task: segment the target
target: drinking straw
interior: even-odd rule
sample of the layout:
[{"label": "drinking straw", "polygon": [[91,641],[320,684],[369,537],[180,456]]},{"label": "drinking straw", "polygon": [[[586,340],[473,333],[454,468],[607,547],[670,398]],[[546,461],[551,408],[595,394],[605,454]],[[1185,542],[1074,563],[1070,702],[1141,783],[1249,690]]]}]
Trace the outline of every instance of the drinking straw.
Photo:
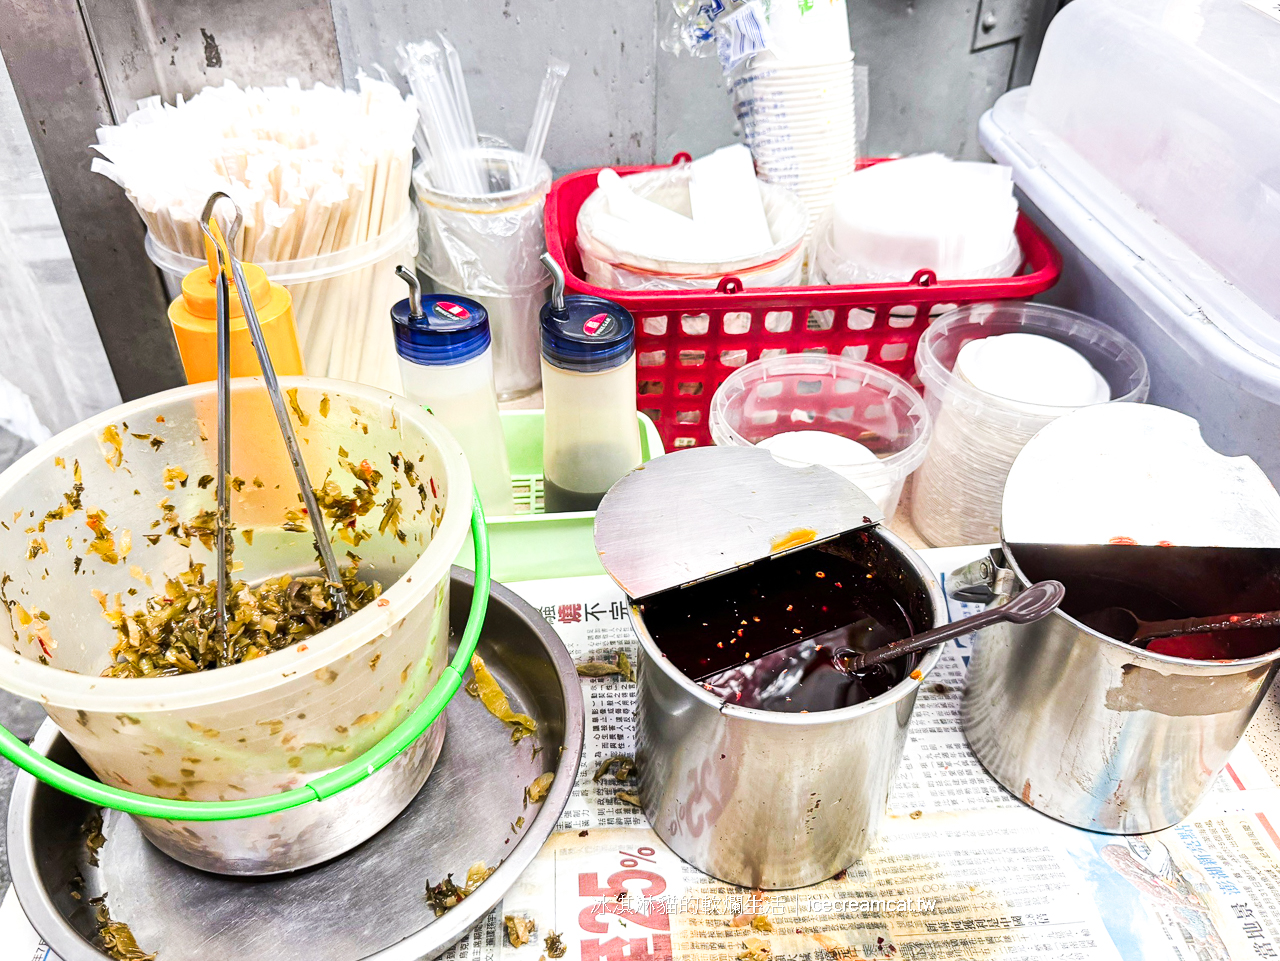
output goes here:
[{"label": "drinking straw", "polygon": [[519,184],[514,186],[526,186],[532,183],[545,146],[553,113],[560,89],[569,69],[569,64],[554,57],[549,60],[543,80],[524,151],[524,159]]},{"label": "drinking straw", "polygon": [[[459,109],[459,95],[450,79],[446,53],[428,40],[419,43],[403,44],[398,48],[401,69],[413,93],[433,163],[432,171],[433,181],[440,188],[451,192],[475,195],[487,192],[474,157],[475,138],[473,133],[469,151],[467,139],[466,122]],[[465,96],[465,85],[460,95]],[[465,112],[470,115],[469,104]]]},{"label": "drinking straw", "polygon": [[447,62],[450,81],[454,96],[455,109],[461,122],[462,140],[463,146],[470,156],[475,157],[470,152],[478,148],[478,137],[458,51],[441,33],[437,32]]}]

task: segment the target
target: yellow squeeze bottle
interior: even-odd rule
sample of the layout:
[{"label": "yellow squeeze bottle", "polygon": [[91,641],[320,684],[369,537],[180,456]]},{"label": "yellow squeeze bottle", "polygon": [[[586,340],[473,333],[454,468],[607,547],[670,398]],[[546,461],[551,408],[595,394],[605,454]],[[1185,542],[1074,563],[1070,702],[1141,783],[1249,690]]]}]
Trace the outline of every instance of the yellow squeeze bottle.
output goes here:
[{"label": "yellow squeeze bottle", "polygon": [[[168,312],[188,383],[212,381],[217,377],[216,318],[216,287],[217,265],[212,246],[206,238],[207,263],[187,274],[182,283],[182,295],[171,303]],[[304,373],[289,291],[268,279],[264,271],[254,263],[242,262],[243,271],[275,372],[280,376],[300,375]],[[230,287],[230,372],[232,377],[261,376],[261,370],[249,333],[242,306],[241,293],[233,282]]]}]

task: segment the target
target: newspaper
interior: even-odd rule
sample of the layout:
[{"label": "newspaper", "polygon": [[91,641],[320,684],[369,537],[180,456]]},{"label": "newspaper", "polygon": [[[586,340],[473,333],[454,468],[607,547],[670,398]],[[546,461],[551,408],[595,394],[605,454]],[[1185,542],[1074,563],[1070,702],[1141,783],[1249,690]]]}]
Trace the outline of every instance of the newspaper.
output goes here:
[{"label": "newspaper", "polygon": [[[580,679],[587,708],[586,743],[574,791],[554,835],[496,910],[444,955],[451,961],[537,961],[548,952],[545,935],[558,932],[572,961],[661,961],[674,958],[721,961],[740,957],[832,961],[879,958],[1126,959],[1185,961],[1280,957],[1280,793],[1247,743],[1242,741],[1212,792],[1186,822],[1156,834],[1126,838],[1079,831],[1029,810],[990,778],[969,750],[959,726],[959,702],[970,649],[969,637],[949,643],[918,697],[881,837],[865,857],[836,879],[795,892],[752,892],[709,879],[678,859],[649,828],[641,811],[617,796],[628,788],[611,777],[593,778],[602,760],[633,753],[635,685],[616,676]],[[509,585],[553,624],[576,661],[638,655],[624,595],[607,576],[532,581]],[[21,946],[20,961],[56,961],[30,929],[10,890],[0,911],[0,939]],[[508,914],[528,917],[538,925],[536,938],[514,949],[502,933],[501,918]],[[923,556],[940,575],[974,558],[975,547],[923,551]],[[952,601],[953,620],[977,609]]]}]

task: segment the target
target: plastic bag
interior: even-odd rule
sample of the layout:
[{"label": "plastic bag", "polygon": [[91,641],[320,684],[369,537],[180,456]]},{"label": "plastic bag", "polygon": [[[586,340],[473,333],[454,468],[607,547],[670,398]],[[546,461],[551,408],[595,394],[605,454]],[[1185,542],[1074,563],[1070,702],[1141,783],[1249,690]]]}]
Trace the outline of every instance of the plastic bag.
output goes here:
[{"label": "plastic bag", "polygon": [[[604,191],[597,189],[581,206],[577,220],[577,242],[587,280],[594,285],[620,290],[696,289],[713,288],[727,275],[737,276],[747,287],[795,286],[801,282],[808,214],[800,198],[784,187],[757,180],[774,245],[753,256],[721,263],[672,258],[669,249],[663,250],[659,235],[637,233],[630,223],[612,215]],[[690,163],[627,176],[624,182],[636,194],[685,216],[690,216],[688,185],[693,172]]]},{"label": "plastic bag", "polygon": [[[879,270],[841,258],[831,245],[832,211],[829,207],[815,225],[810,243],[809,262],[809,283],[817,285],[848,285],[909,282],[920,268],[936,269],[934,264],[922,263],[908,271],[889,271]],[[939,275],[938,280],[974,280],[1012,276],[1018,272],[1024,258],[1015,235],[1011,238],[1009,250],[1002,259],[986,268],[966,272],[964,277]]]},{"label": "plastic bag", "polygon": [[[420,267],[438,284],[472,296],[506,296],[546,287],[550,281],[539,259],[545,248],[543,221],[545,202],[552,180],[550,168],[543,161],[534,184],[469,198],[434,190],[422,165],[415,169],[413,180],[419,209]],[[518,170],[524,155],[508,148],[493,147],[479,149],[488,174],[496,183],[509,183],[512,172]]]},{"label": "plastic bag", "polygon": [[920,268],[933,270],[940,280],[975,280],[1016,274],[1023,258],[1014,230],[1018,211],[1009,170],[990,164],[954,162],[938,154],[928,154],[874,165],[839,180],[829,207],[821,214],[813,230],[810,250],[811,278],[815,283],[855,284],[908,282]]}]

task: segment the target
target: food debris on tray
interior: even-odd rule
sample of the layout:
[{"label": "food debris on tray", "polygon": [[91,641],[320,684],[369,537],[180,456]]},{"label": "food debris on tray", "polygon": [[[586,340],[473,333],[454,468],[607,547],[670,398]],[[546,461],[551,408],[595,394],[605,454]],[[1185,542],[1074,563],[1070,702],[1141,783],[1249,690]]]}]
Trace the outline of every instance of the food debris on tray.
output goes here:
[{"label": "food debris on tray", "polygon": [[513,711],[506,694],[479,655],[473,655],[471,661],[473,679],[466,684],[465,688],[468,694],[479,699],[489,712],[512,728],[512,742],[517,743],[525,737],[536,733],[537,726],[535,721],[527,715]]},{"label": "food debris on tray", "polygon": [[97,938],[98,944],[107,955],[117,961],[156,961],[157,955],[143,950],[138,944],[127,923],[112,919],[105,901],[107,894],[98,897],[90,899],[89,903],[95,906],[95,914],[98,927]]},{"label": "food debris on tray", "polygon": [[545,799],[549,792],[555,776],[553,772],[546,772],[535,779],[525,790],[525,807],[530,803],[540,803]]},{"label": "food debris on tray", "polygon": [[481,861],[472,865],[468,870],[464,886],[460,889],[453,880],[453,875],[449,874],[444,880],[435,885],[427,881],[425,899],[439,917],[469,896],[496,870],[498,866],[488,867]]}]

